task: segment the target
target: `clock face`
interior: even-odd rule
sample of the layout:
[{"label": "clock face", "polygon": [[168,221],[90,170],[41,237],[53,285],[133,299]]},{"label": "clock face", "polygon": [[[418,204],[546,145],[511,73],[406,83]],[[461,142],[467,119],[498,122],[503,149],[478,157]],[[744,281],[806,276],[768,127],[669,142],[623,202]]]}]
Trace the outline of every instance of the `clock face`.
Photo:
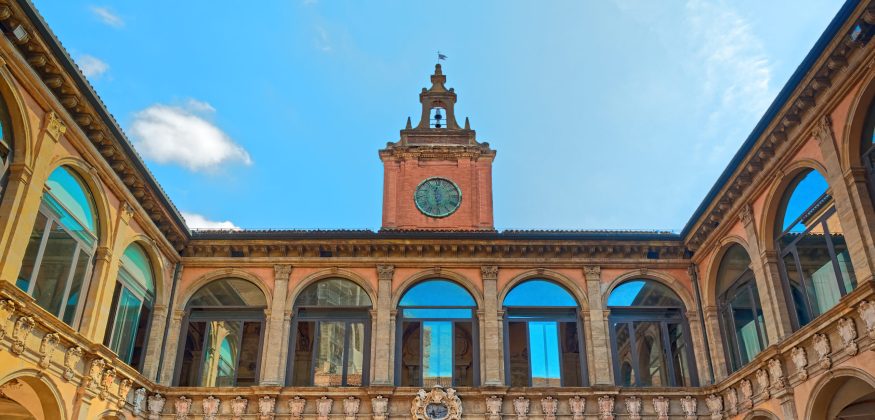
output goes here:
[{"label": "clock face", "polygon": [[427,405],[425,411],[426,415],[429,419],[436,420],[445,419],[448,415],[448,408],[445,404],[432,403]]},{"label": "clock face", "polygon": [[414,198],[417,208],[424,214],[428,216],[437,218],[449,216],[459,208],[461,201],[461,192],[457,185],[451,181],[443,178],[429,178],[420,183],[415,192]]}]

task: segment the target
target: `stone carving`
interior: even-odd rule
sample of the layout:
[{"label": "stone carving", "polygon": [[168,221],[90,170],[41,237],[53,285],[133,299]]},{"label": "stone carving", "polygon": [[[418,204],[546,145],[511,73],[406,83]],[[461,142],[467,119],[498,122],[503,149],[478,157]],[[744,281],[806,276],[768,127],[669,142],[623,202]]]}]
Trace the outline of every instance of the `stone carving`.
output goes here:
[{"label": "stone carving", "polygon": [[383,280],[391,280],[394,274],[394,266],[390,265],[377,265],[376,269],[378,275],[378,279]]},{"label": "stone carving", "polygon": [[484,280],[488,279],[493,280],[497,279],[498,273],[498,266],[481,266],[481,276]]},{"label": "stone carving", "polygon": [[147,409],[149,413],[148,420],[159,420],[162,412],[164,408],[166,400],[160,394],[156,394],[148,398],[147,405]]},{"label": "stone carving", "polygon": [[697,419],[697,400],[691,396],[686,396],[680,400],[681,404],[682,412],[683,410],[686,419]]},{"label": "stone carving", "polygon": [[[258,406],[259,420],[270,420],[274,418],[275,414],[275,410],[276,400],[274,397],[266,396],[262,396],[258,401]],[[245,406],[248,406],[248,399],[242,411],[245,413]]]},{"label": "stone carving", "polygon": [[545,420],[555,420],[558,409],[558,400],[550,396],[541,399],[541,409]]},{"label": "stone carving", "polygon": [[502,402],[503,402],[502,398],[495,395],[492,395],[486,399],[486,414],[487,420],[500,420],[501,416]]},{"label": "stone carving", "polygon": [[733,388],[728,388],[726,395],[726,408],[730,415],[733,416],[737,414],[738,398],[736,390]]},{"label": "stone carving", "polygon": [[657,415],[657,420],[669,420],[669,414],[670,404],[669,399],[662,396],[657,397],[653,398],[652,403],[654,410]]},{"label": "stone carving", "polygon": [[371,404],[373,416],[373,420],[386,420],[388,415],[388,404],[389,400],[380,395],[376,397],[371,399]]},{"label": "stone carving", "polygon": [[290,418],[294,420],[300,420],[303,418],[303,414],[306,404],[306,400],[298,396],[296,396],[288,401],[288,405],[290,414]]},{"label": "stone carving", "polygon": [[782,364],[778,359],[773,358],[768,361],[768,371],[771,378],[771,385],[774,391],[777,391],[786,388],[788,384],[784,375]]},{"label": "stone carving", "polygon": [[146,399],[146,388],[140,388],[135,390],[134,394],[133,407],[133,413],[135,416],[139,416],[143,413],[144,403]]},{"label": "stone carving", "polygon": [[[412,418],[420,420],[460,420],[462,415],[462,403],[456,392],[453,388],[444,389],[436,384],[428,393],[424,389],[420,389],[413,401],[411,409]],[[435,419],[426,414],[426,408],[430,405],[441,405],[445,407],[446,416],[439,419]]]},{"label": "stone carving", "polygon": [[129,378],[125,378],[120,381],[117,395],[118,399],[117,404],[119,408],[123,408],[126,404],[128,395],[132,386],[132,382]]},{"label": "stone carving", "polygon": [[317,416],[318,420],[328,420],[330,414],[332,409],[333,403],[333,399],[323,396],[316,402],[316,406]]},{"label": "stone carving", "polygon": [[707,397],[706,401],[706,405],[710,413],[712,420],[718,420],[722,419],[723,415],[722,413],[724,408],[723,405],[723,400],[720,396],[715,394],[712,394]]},{"label": "stone carving", "polygon": [[43,369],[48,368],[51,362],[51,358],[60,340],[60,336],[56,333],[51,333],[45,335],[41,341],[40,347],[39,351],[42,356],[38,364]]},{"label": "stone carving", "polygon": [[750,224],[753,220],[753,213],[751,204],[746,203],[741,207],[740,214],[740,219],[744,225]]},{"label": "stone carving", "polygon": [[[858,312],[866,327],[867,335],[868,333],[869,338],[875,340],[875,305],[871,302],[864,300],[857,306]],[[875,347],[872,348],[875,350]]]},{"label": "stone carving", "polygon": [[572,420],[583,420],[583,418],[586,406],[586,399],[579,396],[575,396],[569,399],[569,404],[570,410],[572,414]]},{"label": "stone carving", "polygon": [[631,396],[625,399],[625,408],[629,415],[630,420],[641,420],[642,403],[640,398],[633,396]]},{"label": "stone carving", "polygon": [[23,353],[26,347],[26,342],[34,326],[35,322],[31,316],[21,316],[16,320],[12,335],[13,340],[12,351],[14,354],[19,355]]},{"label": "stone carving", "polygon": [[81,358],[83,351],[81,347],[69,347],[65,353],[64,360],[64,369],[63,378],[67,381],[72,380],[75,376],[75,369]]},{"label": "stone carving", "polygon": [[289,280],[290,275],[292,271],[292,266],[287,264],[275,264],[274,267],[274,273],[275,279],[280,280]]},{"label": "stone carving", "polygon": [[614,397],[608,395],[604,395],[598,399],[599,411],[599,420],[614,420]]},{"label": "stone carving", "polygon": [[584,274],[587,279],[593,278],[598,279],[600,276],[600,266],[584,266]]},{"label": "stone carving", "polygon": [[94,357],[90,362],[84,379],[83,386],[87,387],[93,384],[99,386],[103,370],[107,363],[100,357]]},{"label": "stone carving", "polygon": [[9,331],[8,325],[11,318],[14,314],[16,309],[16,304],[14,301],[6,299],[8,300],[0,300],[0,341],[6,336]]},{"label": "stone carving", "polygon": [[770,382],[768,372],[764,369],[758,369],[755,374],[755,378],[760,389],[760,393],[767,399],[771,397],[770,390]]},{"label": "stone carving", "polygon": [[240,396],[236,396],[233,400],[230,401],[231,412],[233,420],[238,420],[242,418],[242,416],[246,414],[246,410],[248,406],[248,399],[244,398]]},{"label": "stone carving", "polygon": [[814,334],[813,339],[813,347],[818,356],[818,362],[823,369],[829,369],[831,366],[831,360],[830,356],[831,350],[829,339],[825,334]]},{"label": "stone carving", "polygon": [[350,396],[343,400],[343,408],[346,420],[355,420],[357,416],[360,406],[360,399]]},{"label": "stone carving", "polygon": [[838,322],[838,331],[843,343],[843,345],[847,353],[851,356],[856,355],[858,351],[858,346],[856,342],[857,333],[854,321],[850,318],[841,318]]},{"label": "stone carving", "polygon": [[523,397],[519,397],[513,400],[513,406],[518,420],[522,420],[526,419],[529,411],[529,407],[530,403],[529,399]]},{"label": "stone carving", "polygon": [[753,405],[753,393],[752,386],[751,382],[747,379],[742,379],[739,386],[743,397],[742,404],[745,409],[750,409]]},{"label": "stone carving", "polygon": [[806,380],[808,376],[807,369],[808,362],[807,357],[806,351],[801,347],[794,347],[791,352],[791,358],[795,366],[797,371],[797,375],[802,381]]},{"label": "stone carving", "polygon": [[114,382],[116,375],[116,371],[112,368],[104,370],[102,375],[100,385],[100,393],[99,395],[102,400],[104,400],[108,397],[109,389]]},{"label": "stone carving", "polygon": [[215,420],[219,412],[221,400],[211,395],[210,396],[202,400],[202,407],[204,416],[204,420]]},{"label": "stone carving", "polygon": [[8,392],[12,391],[12,392],[20,390],[22,388],[23,384],[18,378],[14,378],[0,386],[0,397],[8,398]]},{"label": "stone carving", "polygon": [[187,420],[191,409],[192,400],[184,396],[180,396],[174,403],[175,417],[178,420]]},{"label": "stone carving", "polygon": [[45,116],[46,124],[46,131],[52,139],[59,140],[60,136],[66,132],[67,128],[63,122],[58,118],[57,114],[53,111],[49,111]]}]

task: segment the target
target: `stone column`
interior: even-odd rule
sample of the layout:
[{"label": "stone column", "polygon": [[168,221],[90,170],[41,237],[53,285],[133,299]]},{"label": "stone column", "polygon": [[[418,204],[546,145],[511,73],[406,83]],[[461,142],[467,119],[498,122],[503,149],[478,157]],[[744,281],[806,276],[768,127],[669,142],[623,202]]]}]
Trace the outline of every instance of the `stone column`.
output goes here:
[{"label": "stone column", "polygon": [[265,347],[263,353],[265,354],[260,385],[279,386],[283,385],[285,374],[283,367],[283,359],[285,355],[282,350],[283,344],[283,337],[284,315],[289,281],[292,270],[292,265],[274,265],[274,285],[271,304],[267,314]]},{"label": "stone column", "polygon": [[156,377],[160,355],[162,351],[162,342],[165,329],[168,310],[167,305],[153,305],[152,312],[151,326],[149,330],[149,336],[147,340],[146,349],[143,366],[143,376],[151,380]]},{"label": "stone column", "polygon": [[720,381],[728,376],[727,362],[726,364],[727,357],[724,351],[722,336],[719,321],[719,315],[717,307],[712,305],[703,308],[703,312],[705,323],[705,327],[709,338],[711,339],[709,345],[713,370],[714,368],[715,381]]},{"label": "stone column", "polygon": [[[610,352],[607,317],[607,313],[603,305],[601,287],[600,266],[586,266],[583,270],[586,281],[590,323],[588,326],[591,330],[592,341],[588,347],[592,349],[594,364],[588,367],[595,379],[594,385],[613,385],[612,366],[612,361]],[[588,327],[584,323],[584,328]]]},{"label": "stone column", "polygon": [[392,304],[392,280],[394,273],[394,265],[378,265],[376,269],[378,277],[378,284],[376,308],[376,323],[373,333],[375,337],[373,350],[374,356],[373,376],[374,378],[373,385],[393,385],[392,372],[394,332],[391,321],[393,309]]},{"label": "stone column", "polygon": [[[700,384],[712,383],[708,366],[710,356],[705,348],[705,338],[697,310],[688,310],[685,315],[688,321],[695,358],[696,366],[690,366],[690,369],[697,369]],[[712,342],[708,346],[713,347],[716,343]]]},{"label": "stone column", "polygon": [[175,309],[172,313],[171,323],[167,332],[167,339],[164,348],[164,362],[160,376],[160,385],[169,386],[173,380],[176,364],[177,355],[179,347],[181,321],[185,315],[185,311],[181,309]]},{"label": "stone column", "polygon": [[483,386],[502,386],[502,380],[503,363],[499,356],[503,347],[503,338],[500,334],[498,316],[498,295],[497,288],[498,266],[481,266],[481,275],[483,286],[483,328],[482,332],[484,345],[480,354],[481,364],[484,368]]},{"label": "stone column", "polygon": [[103,339],[110,314],[114,289],[119,266],[119,259],[114,257],[110,248],[106,246],[99,246],[95,252],[94,261],[89,283],[83,284],[81,292],[86,296],[84,304],[81,308],[81,321],[79,330],[82,335],[94,342],[101,343]]}]

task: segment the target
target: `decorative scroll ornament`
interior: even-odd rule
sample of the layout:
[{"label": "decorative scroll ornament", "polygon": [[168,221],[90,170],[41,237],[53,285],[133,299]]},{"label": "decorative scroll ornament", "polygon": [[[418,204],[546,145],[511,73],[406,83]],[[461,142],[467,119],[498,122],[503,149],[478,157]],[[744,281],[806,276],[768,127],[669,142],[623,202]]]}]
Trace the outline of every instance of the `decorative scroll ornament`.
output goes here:
[{"label": "decorative scroll ornament", "polygon": [[818,362],[823,369],[829,369],[831,366],[831,357],[830,359],[831,349],[829,339],[825,334],[815,334],[813,337],[813,347],[818,356]]},{"label": "decorative scroll ornament", "polygon": [[[258,404],[259,420],[269,420],[273,419],[275,415],[275,411],[276,399],[270,396],[263,396],[258,400]],[[248,406],[248,399],[246,404]],[[244,408],[244,414],[245,412],[245,406]]]},{"label": "decorative scroll ornament", "polygon": [[558,409],[558,400],[553,398],[551,395],[541,399],[541,409],[545,420],[555,420]]},{"label": "decorative scroll ornament", "polygon": [[738,397],[736,389],[731,387],[727,389],[726,398],[726,403],[727,407],[726,408],[729,414],[733,416],[737,414],[738,401]]},{"label": "decorative scroll ornament", "polygon": [[324,396],[319,399],[316,403],[317,416],[318,420],[328,420],[330,414],[332,409],[333,403],[333,399],[328,398]]},{"label": "decorative scroll ornament", "polygon": [[791,352],[791,358],[797,371],[797,376],[803,381],[807,379],[808,377],[807,367],[808,363],[807,356],[805,349],[801,347],[794,347]]},{"label": "decorative scroll ornament", "polygon": [[608,395],[604,395],[598,399],[599,411],[599,416],[600,420],[613,420],[614,418],[613,411],[614,413],[614,397]]},{"label": "decorative scroll ornament", "polygon": [[174,403],[175,417],[178,420],[187,420],[191,409],[192,400],[184,396],[180,396]]},{"label": "decorative scroll ornament", "polygon": [[487,420],[501,420],[501,411],[503,402],[502,398],[495,395],[486,398],[486,414]]},{"label": "decorative scroll ornament", "polygon": [[46,132],[55,140],[59,140],[60,136],[66,132],[67,128],[63,122],[59,119],[57,115],[54,111],[50,111],[45,115],[46,123]]},{"label": "decorative scroll ornament", "polygon": [[300,420],[303,418],[303,414],[306,404],[306,400],[298,396],[296,396],[288,401],[288,405],[290,414],[290,418],[294,420]]},{"label": "decorative scroll ornament", "polygon": [[770,398],[771,395],[770,390],[770,382],[768,372],[764,369],[760,369],[756,371],[755,376],[758,385],[760,389],[761,394],[763,394],[765,398]]},{"label": "decorative scroll ornament", "polygon": [[657,420],[669,420],[669,410],[670,404],[668,399],[662,396],[653,398],[652,404],[657,415]]},{"label": "decorative scroll ornament", "polygon": [[10,320],[15,313],[16,309],[16,304],[14,301],[6,299],[8,300],[0,300],[0,340],[2,340],[10,331],[9,327],[8,327]]},{"label": "decorative scroll ornament", "polygon": [[147,403],[147,409],[149,413],[148,420],[159,420],[162,412],[166,403],[166,399],[159,394],[155,394],[149,397]]},{"label": "decorative scroll ornament", "polygon": [[752,386],[751,382],[747,379],[740,380],[740,388],[743,398],[742,403],[744,408],[748,409],[752,408],[753,404],[753,393]]},{"label": "decorative scroll ornament", "polygon": [[359,411],[360,405],[360,399],[350,396],[343,400],[343,408],[346,420],[355,420]]},{"label": "decorative scroll ornament", "polygon": [[54,352],[55,351],[60,340],[60,336],[56,333],[45,334],[41,342],[39,351],[42,356],[39,362],[39,366],[43,369],[48,368],[51,363],[51,359]]},{"label": "decorative scroll ornament", "polygon": [[248,399],[244,398],[239,395],[232,400],[230,402],[232,417],[235,420],[241,419],[243,415],[245,415],[248,404]]},{"label": "decorative scroll ornament", "polygon": [[843,343],[843,345],[848,355],[852,356],[857,354],[858,350],[858,346],[856,342],[857,333],[854,321],[850,318],[841,318],[838,322],[838,331]]},{"label": "decorative scroll ornament", "polygon": [[388,415],[388,404],[389,400],[381,395],[379,395],[376,397],[371,399],[371,403],[373,416],[373,420],[386,420]]},{"label": "decorative scroll ornament", "polygon": [[100,384],[100,397],[103,401],[108,397],[109,393],[109,389],[114,382],[116,375],[116,371],[111,368],[107,369],[103,372]]},{"label": "decorative scroll ornament", "polygon": [[721,420],[723,417],[723,398],[716,394],[712,394],[707,397],[706,401],[706,405],[710,413],[712,420]]},{"label": "decorative scroll ornament", "polygon": [[768,362],[768,368],[769,374],[771,378],[771,385],[773,390],[776,391],[786,388],[788,384],[784,375],[783,368],[781,362],[777,359],[772,358]]},{"label": "decorative scroll ornament", "polygon": [[430,392],[420,389],[413,401],[411,409],[412,418],[420,420],[460,420],[462,415],[462,406],[461,401],[454,389],[450,388],[445,391],[441,386],[435,385]]},{"label": "decorative scroll ornament", "polygon": [[217,417],[221,403],[221,400],[211,395],[210,396],[202,400],[202,405],[204,416],[204,420],[215,420]]},{"label": "decorative scroll ornament", "polygon": [[85,376],[83,386],[88,387],[92,384],[99,387],[101,379],[101,375],[106,363],[103,359],[98,356],[92,359],[91,360]]},{"label": "decorative scroll ornament", "polygon": [[640,398],[633,396],[631,396],[625,399],[625,408],[629,415],[630,420],[641,420],[642,402]]},{"label": "decorative scroll ornament", "polygon": [[17,355],[21,355],[24,351],[26,347],[26,342],[34,326],[35,322],[31,316],[21,316],[16,321],[12,336],[13,340],[12,352]]},{"label": "decorative scroll ornament", "polygon": [[682,411],[683,411],[686,419],[691,420],[697,418],[697,400],[691,396],[686,396],[680,400],[681,404]]},{"label": "decorative scroll ornament", "polygon": [[[871,302],[863,300],[858,306],[858,312],[866,327],[867,335],[868,333],[869,338],[875,340],[875,305]],[[871,349],[875,350],[875,346]]]},{"label": "decorative scroll ornament", "polygon": [[69,347],[65,353],[64,360],[64,369],[63,378],[67,381],[72,380],[75,376],[75,369],[77,365],[81,359],[83,351],[81,347]]},{"label": "decorative scroll ornament", "polygon": [[526,420],[529,410],[530,403],[529,399],[523,397],[519,397],[513,400],[514,413],[515,412],[518,420]]},{"label": "decorative scroll ornament", "polygon": [[134,394],[133,407],[133,412],[135,416],[140,416],[142,413],[144,408],[144,404],[146,400],[146,388],[140,388],[135,390]]},{"label": "decorative scroll ornament", "polygon": [[498,266],[481,266],[481,276],[484,280],[487,279],[493,280],[497,279],[498,273]]},{"label": "decorative scroll ornament", "polygon": [[117,395],[118,399],[117,404],[119,408],[123,408],[126,404],[128,395],[132,386],[132,382],[129,378],[125,378],[120,381]]},{"label": "decorative scroll ornament", "polygon": [[579,396],[574,396],[569,399],[569,404],[570,410],[572,414],[572,420],[583,420],[583,418],[586,406],[586,399]]}]

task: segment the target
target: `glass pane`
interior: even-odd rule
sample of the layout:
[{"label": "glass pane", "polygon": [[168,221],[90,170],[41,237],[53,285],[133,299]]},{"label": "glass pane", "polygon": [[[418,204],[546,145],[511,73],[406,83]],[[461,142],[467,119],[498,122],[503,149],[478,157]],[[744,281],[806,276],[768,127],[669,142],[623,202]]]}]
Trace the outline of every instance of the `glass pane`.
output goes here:
[{"label": "glass pane", "polygon": [[295,347],[294,352],[294,369],[292,374],[293,378],[293,385],[298,386],[307,386],[311,385],[311,370],[313,345],[315,337],[315,322],[303,322],[299,321],[297,324],[297,330],[294,343]]},{"label": "glass pane", "polygon": [[561,386],[558,340],[558,331],[556,322],[534,322],[529,322],[529,337],[531,352],[532,386]]},{"label": "glass pane", "polygon": [[636,382],[634,370],[636,366],[633,360],[631,337],[629,331],[629,325],[626,323],[615,323],[613,326],[613,332],[616,342],[617,351],[616,358],[616,363],[619,368],[616,380],[617,384],[621,386],[633,386]]},{"label": "glass pane", "polygon": [[758,303],[750,299],[751,295],[749,289],[745,288],[738,293],[730,303],[731,316],[733,317],[735,342],[738,347],[738,351],[741,357],[740,363],[737,367],[743,366],[748,363],[762,350],[758,335],[757,324],[761,318],[761,313]]},{"label": "glass pane", "polygon": [[84,250],[80,250],[78,257],[78,261],[72,279],[63,318],[67,324],[72,325],[75,318],[79,303],[81,299],[81,294],[83,293],[82,286],[89,271],[91,262],[90,257]]},{"label": "glass pane", "polygon": [[143,360],[145,356],[145,348],[148,340],[149,328],[149,322],[151,318],[151,302],[145,302],[145,304],[141,306],[141,311],[139,317],[139,324],[138,324],[133,346],[130,364],[137,369],[141,369]]},{"label": "glass pane", "polygon": [[682,303],[675,293],[669,288],[658,282],[650,280],[632,280],[624,283],[616,287],[611,293],[608,299],[608,306],[630,307],[635,306],[676,307],[683,307]]},{"label": "glass pane", "polygon": [[214,387],[234,386],[240,341],[239,343],[240,332],[243,326],[241,321],[209,321],[209,333],[205,345],[207,352],[203,362],[200,386]]},{"label": "glass pane", "polygon": [[417,284],[408,290],[401,299],[399,306],[476,306],[474,300],[468,292],[463,287],[456,283],[445,280],[428,280]]},{"label": "glass pane", "polygon": [[91,233],[96,233],[97,222],[93,206],[93,200],[91,194],[82,180],[73,172],[65,167],[59,167],[53,171],[47,180],[45,185],[49,188],[48,193],[52,196],[80,223]]},{"label": "glass pane", "polygon": [[421,372],[422,355],[421,338],[421,324],[418,322],[404,322],[402,328],[401,368],[401,373],[400,384],[403,386],[421,386],[421,382],[420,378]]},{"label": "glass pane", "polygon": [[203,355],[203,349],[206,331],[206,322],[196,322],[189,322],[184,343],[182,359],[180,369],[180,373],[179,386],[198,386],[198,371]]},{"label": "glass pane", "polygon": [[669,339],[669,344],[672,356],[673,369],[675,376],[673,386],[692,386],[693,384],[691,373],[691,362],[688,357],[690,349],[689,350],[683,326],[679,324],[667,324]]},{"label": "glass pane", "polygon": [[509,377],[511,386],[529,386],[529,377],[530,373],[529,360],[529,352],[527,331],[525,322],[508,322],[508,356],[510,367]]},{"label": "glass pane", "polygon": [[429,308],[427,309],[403,309],[402,313],[404,318],[410,318],[414,319],[418,318],[422,319],[431,318],[454,319],[458,319],[462,318],[466,319],[472,317],[472,309],[442,308]]},{"label": "glass pane", "polygon": [[32,274],[37,261],[37,257],[46,226],[47,220],[46,216],[40,211],[37,215],[33,230],[30,236],[22,263],[22,267],[16,285],[22,290],[27,292],[28,290]]},{"label": "glass pane", "polygon": [[472,330],[472,324],[469,322],[456,322],[454,331],[453,354],[453,361],[455,381],[455,386],[474,386],[474,344]]},{"label": "glass pane", "polygon": [[135,244],[131,244],[124,252],[121,259],[123,269],[129,274],[131,279],[135,281],[143,290],[149,294],[154,294],[154,283],[151,265],[149,258],[142,246]]},{"label": "glass pane", "polygon": [[266,306],[266,300],[264,294],[257,286],[246,280],[241,279],[228,278],[213,281],[199,289],[189,301],[186,307],[215,307],[234,306],[238,307],[245,306]]},{"label": "glass pane", "polygon": [[134,340],[139,323],[140,307],[142,302],[126,288],[121,287],[117,303],[114,319],[110,347],[119,357],[123,361],[130,364],[133,348]]},{"label": "glass pane", "polygon": [[[828,188],[828,184],[821,174],[814,170],[808,170],[808,172],[799,175],[795,184],[791,184],[792,192],[787,199],[782,221],[780,224],[780,233],[786,231],[798,233],[805,231],[807,222],[812,218],[811,208],[826,192]],[[806,211],[810,212],[798,222],[796,222]]]},{"label": "glass pane", "polygon": [[730,247],[725,253],[720,263],[717,276],[718,296],[723,294],[739,280],[743,273],[748,272],[751,262],[746,250],[741,245],[735,244]]},{"label": "glass pane", "polygon": [[427,321],[422,323],[423,337],[422,349],[423,357],[423,386],[429,388],[435,385],[440,385],[444,387],[453,387],[452,381],[453,361],[453,326],[451,322],[441,321]]},{"label": "glass pane", "polygon": [[514,287],[507,295],[504,300],[503,306],[549,307],[577,307],[577,302],[567,290],[555,283],[544,280],[528,280]]},{"label": "glass pane", "polygon": [[651,386],[658,387],[671,385],[668,380],[663,350],[661,326],[659,322],[634,322],[633,327],[635,331],[635,336],[637,355],[637,359],[633,363],[637,368],[640,378],[640,386]]},{"label": "glass pane", "polygon": [[795,249],[801,265],[803,277],[808,280],[805,284],[805,289],[812,304],[816,316],[831,308],[837,303],[841,296],[833,263],[830,257],[828,248],[823,234],[810,231],[796,243]]},{"label": "glass pane", "polygon": [[63,302],[63,296],[75,255],[77,245],[77,241],[58,225],[53,223],[41,262],[33,292],[33,297],[39,305],[54,315],[59,316]]},{"label": "glass pane", "polygon": [[318,325],[318,336],[314,374],[314,386],[338,386],[342,385],[342,378],[344,363],[344,343],[346,331],[346,324],[343,320],[338,322],[320,322]]},{"label": "glass pane", "polygon": [[239,361],[237,367],[237,377],[235,386],[253,386],[258,384],[258,374],[257,370],[261,340],[261,322],[245,322],[243,327],[242,342],[240,346],[240,350]]},{"label": "glass pane", "polygon": [[856,279],[845,240],[845,236],[836,212],[834,212],[826,221],[836,256],[837,262],[841,273],[842,279],[846,293],[850,293],[856,286]]},{"label": "glass pane", "polygon": [[563,386],[584,386],[581,377],[581,353],[580,344],[578,333],[577,322],[559,322],[559,333],[561,350]]},{"label": "glass pane", "polygon": [[349,324],[349,353],[347,363],[346,383],[350,386],[359,386],[363,385],[363,380],[364,352],[367,344],[365,340],[365,325],[361,322],[353,322]]},{"label": "glass pane", "polygon": [[371,306],[371,302],[365,291],[355,283],[349,280],[336,278],[337,279],[330,279],[322,280],[310,285],[304,289],[295,301],[295,306],[323,306],[348,307]]}]

